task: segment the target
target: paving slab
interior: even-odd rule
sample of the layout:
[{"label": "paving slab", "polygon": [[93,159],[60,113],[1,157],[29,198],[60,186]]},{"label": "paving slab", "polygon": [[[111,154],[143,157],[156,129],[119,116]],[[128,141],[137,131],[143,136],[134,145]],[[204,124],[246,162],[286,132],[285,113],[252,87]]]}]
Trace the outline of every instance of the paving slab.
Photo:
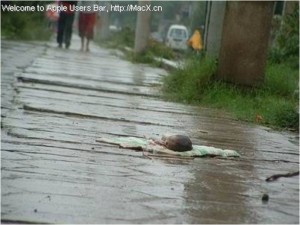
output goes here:
[{"label": "paving slab", "polygon": [[[165,70],[141,64],[134,64],[118,57],[111,50],[92,45],[91,52],[80,52],[79,39],[74,36],[70,50],[56,48],[55,43],[21,42],[2,40],[1,51],[1,179],[1,215],[2,223],[124,223],[284,223],[299,224],[299,176],[279,179],[271,183],[264,180],[271,175],[299,171],[299,135],[295,133],[275,131],[265,127],[233,120],[226,112],[164,101],[160,96],[161,77],[168,75]],[[233,149],[240,153],[242,157],[233,159],[207,158],[184,159],[171,157],[146,156],[141,152],[119,148],[113,145],[97,142],[97,138],[127,136],[157,138],[166,133],[180,133],[189,135],[194,143],[228,149]],[[263,194],[268,194],[269,202],[262,201]]]}]

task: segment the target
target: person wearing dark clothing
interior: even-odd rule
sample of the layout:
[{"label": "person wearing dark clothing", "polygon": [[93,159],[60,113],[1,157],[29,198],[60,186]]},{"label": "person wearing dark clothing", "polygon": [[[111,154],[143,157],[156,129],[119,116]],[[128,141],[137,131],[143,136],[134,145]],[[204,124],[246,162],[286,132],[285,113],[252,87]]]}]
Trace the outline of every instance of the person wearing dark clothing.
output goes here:
[{"label": "person wearing dark clothing", "polygon": [[67,8],[68,9],[64,11],[60,11],[58,23],[57,39],[58,47],[60,47],[61,48],[63,43],[65,43],[65,47],[68,49],[71,43],[72,29],[72,28],[74,20],[75,12],[72,8],[73,7],[76,5],[77,5],[77,1],[60,1],[59,4]]}]

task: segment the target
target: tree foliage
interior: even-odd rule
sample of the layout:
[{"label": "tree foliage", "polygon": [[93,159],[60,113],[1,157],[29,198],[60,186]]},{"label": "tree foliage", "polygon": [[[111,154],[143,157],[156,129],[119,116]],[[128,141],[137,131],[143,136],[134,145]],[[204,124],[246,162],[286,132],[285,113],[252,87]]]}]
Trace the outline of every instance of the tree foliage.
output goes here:
[{"label": "tree foliage", "polygon": [[280,29],[279,30],[276,35],[275,40],[275,45],[270,51],[269,55],[269,59],[273,62],[278,63],[283,62],[289,60],[293,62],[294,66],[298,67],[299,65],[299,29],[299,8],[295,6],[293,13],[283,16]]},{"label": "tree foliage", "polygon": [[[1,17],[1,27],[2,31],[1,35],[6,38],[13,39],[23,39],[27,40],[38,39],[48,39],[50,36],[50,32],[47,28],[47,22],[45,18],[44,12],[40,12],[36,11],[32,12],[19,12],[3,11]],[[0,5],[6,5],[11,4],[19,6],[30,6],[45,5],[49,3],[44,1],[2,1]]]}]

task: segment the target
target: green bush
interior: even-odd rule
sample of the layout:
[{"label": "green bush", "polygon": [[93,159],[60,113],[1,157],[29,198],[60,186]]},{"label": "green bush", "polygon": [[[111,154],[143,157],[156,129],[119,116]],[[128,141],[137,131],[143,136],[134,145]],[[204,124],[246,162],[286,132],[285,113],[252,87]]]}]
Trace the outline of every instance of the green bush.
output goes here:
[{"label": "green bush", "polygon": [[[298,70],[291,68],[287,62],[279,64],[269,63],[266,71],[265,82],[261,87],[253,88],[244,88],[234,85],[214,80],[214,75],[216,71],[216,62],[212,59],[206,58],[200,59],[194,56],[181,68],[174,71],[164,78],[163,89],[165,98],[186,103],[201,104],[207,106],[224,109],[231,113],[233,117],[244,121],[255,122],[278,128],[287,128],[297,130],[299,125],[298,110],[298,101],[299,97],[295,94],[295,90],[297,90],[299,81]],[[256,119],[259,115],[259,121]]]},{"label": "green bush", "polygon": [[119,48],[123,49],[125,47],[129,47],[133,48],[134,46],[134,40],[135,34],[133,30],[128,27],[126,27],[121,30],[121,31],[116,32],[111,35],[110,39],[104,42],[100,42],[98,43],[103,44],[107,47],[112,48]]},{"label": "green bush", "polygon": [[299,78],[299,74],[298,70],[295,69],[290,66],[288,62],[287,62],[279,64],[269,63],[266,68],[265,80],[263,88],[271,93],[275,95],[278,95],[284,97],[295,97],[294,93],[298,88]]},{"label": "green bush", "polygon": [[[127,53],[127,58],[134,62],[141,63],[147,63],[159,65],[158,64],[154,59],[156,57],[161,57],[167,59],[174,59],[175,57],[173,50],[163,44],[150,39],[148,42],[148,46],[144,52],[139,54]],[[113,34],[109,40],[103,43],[104,42],[98,42],[101,44],[107,47],[111,48],[115,48],[124,49],[124,47],[128,47],[133,48],[134,46],[134,42],[135,34],[133,30],[128,27],[126,27],[120,31]]]},{"label": "green bush", "polygon": [[144,63],[151,64],[157,66],[161,66],[161,62],[160,62],[154,58],[174,59],[175,55],[173,51],[173,50],[161,43],[151,40],[149,40],[148,45],[148,46],[144,52],[138,54],[132,53],[127,54],[128,58],[133,62],[138,63]]},{"label": "green bush", "polygon": [[175,55],[172,49],[166,46],[165,44],[157,42],[153,40],[149,40],[148,45],[146,52],[148,52],[152,54],[152,55],[156,57],[160,57],[166,59],[174,59],[175,57]]},{"label": "green bush", "polygon": [[215,72],[216,68],[215,60],[209,58],[205,58],[201,59],[195,55],[195,56],[187,60],[185,64],[182,68],[175,70],[168,76],[164,77],[163,88],[164,92],[168,95],[168,94],[173,93],[173,97],[178,100],[183,100],[190,103],[197,101],[200,101],[201,97],[201,93],[203,93],[210,85],[212,77]]},{"label": "green bush", "polygon": [[284,17],[283,22],[280,33],[279,34],[277,38],[278,47],[283,51],[283,55],[286,56],[294,55],[298,54],[299,50],[299,8],[297,7],[296,6],[292,14],[289,14]]},{"label": "green bush", "polygon": [[143,52],[138,54],[133,53],[135,52],[131,52],[127,53],[127,57],[130,61],[134,63],[138,63],[151,64],[156,65],[157,62],[154,60],[154,56],[155,57],[153,53],[148,51]]},{"label": "green bush", "polygon": [[291,128],[295,130],[299,131],[299,115],[294,106],[295,105],[289,104],[283,104],[282,107],[278,108],[279,109],[275,111],[274,120],[274,124],[277,126],[287,128]]},{"label": "green bush", "polygon": [[275,35],[275,43],[273,47],[269,51],[269,60],[274,63],[278,63],[285,62],[289,61],[294,68],[299,67],[299,8],[295,7],[294,12],[283,17],[280,28]]},{"label": "green bush", "polygon": [[1,27],[2,29],[1,36],[8,39],[13,39],[34,40],[47,40],[50,38],[51,34],[47,27],[47,22],[42,12],[8,12],[2,13],[1,20]]}]

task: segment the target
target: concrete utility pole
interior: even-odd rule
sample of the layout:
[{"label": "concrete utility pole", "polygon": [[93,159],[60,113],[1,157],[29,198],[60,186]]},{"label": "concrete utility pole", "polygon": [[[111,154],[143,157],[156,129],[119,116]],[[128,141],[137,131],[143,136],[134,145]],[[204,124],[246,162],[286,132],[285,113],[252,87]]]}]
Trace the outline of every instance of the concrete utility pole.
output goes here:
[{"label": "concrete utility pole", "polygon": [[[137,21],[136,26],[135,37],[134,52],[137,53],[142,53],[146,49],[149,36],[150,32],[150,24],[149,26],[150,18],[151,14],[150,11],[139,11],[137,15]],[[150,1],[139,1],[139,6],[144,7],[150,3]]]},{"label": "concrete utility pole", "polygon": [[221,43],[222,35],[223,22],[224,18],[226,2],[224,1],[208,1],[207,4],[207,10],[205,30],[206,30],[204,39],[205,47],[206,51],[209,56],[217,58],[219,56],[219,52]]},{"label": "concrete utility pole", "polygon": [[[109,36],[109,17],[110,13],[106,11],[101,11],[97,12],[97,18],[95,28],[95,33],[96,37],[102,40],[106,40]],[[110,3],[107,1],[99,2],[101,1],[95,1],[98,2],[98,5],[103,6],[105,5],[108,10],[110,7]]]},{"label": "concrete utility pole", "polygon": [[[99,35],[99,36],[101,40],[105,40],[109,38],[110,33],[109,29],[110,17],[110,13],[106,11],[104,11],[100,13],[100,18],[101,19],[97,20],[97,28]],[[107,9],[111,8],[110,7],[110,2],[103,2]]]},{"label": "concrete utility pole", "polygon": [[267,54],[268,43],[271,27],[271,22],[273,14],[273,1],[236,1],[229,1],[226,4],[224,21],[219,59],[219,64],[217,72],[217,78],[229,82],[242,85],[251,86],[257,85],[263,81]]}]

